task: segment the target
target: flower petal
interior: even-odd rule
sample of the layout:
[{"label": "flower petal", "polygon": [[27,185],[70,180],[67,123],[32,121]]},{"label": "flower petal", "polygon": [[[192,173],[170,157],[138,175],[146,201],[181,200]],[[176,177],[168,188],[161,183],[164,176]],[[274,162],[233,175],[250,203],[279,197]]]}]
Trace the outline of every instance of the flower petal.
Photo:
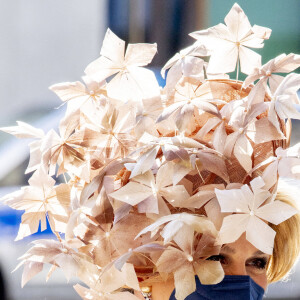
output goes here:
[{"label": "flower petal", "polygon": [[239,41],[251,32],[251,25],[248,19],[248,18],[241,7],[236,3],[232,6],[232,7],[228,14],[226,16],[224,20],[235,41]]},{"label": "flower petal", "polygon": [[199,261],[201,262],[196,262],[194,265],[195,271],[201,283],[205,285],[216,284],[222,281],[224,277],[224,271],[220,262],[216,261],[204,260]]},{"label": "flower petal", "polygon": [[241,71],[246,74],[251,74],[255,68],[260,67],[261,65],[261,55],[246,47],[242,46],[240,46],[239,51],[239,60],[240,58]]},{"label": "flower petal", "polygon": [[[223,220],[223,221],[219,234],[218,238],[218,242],[220,242],[220,244],[225,244],[234,242],[246,231],[249,221],[249,214],[233,214],[235,215],[226,216]],[[260,231],[255,231],[256,235]]]},{"label": "flower petal", "polygon": [[298,211],[293,207],[281,201],[277,200],[276,201],[269,203],[258,208],[255,215],[273,224],[277,225],[293,216],[293,215],[297,214]]},{"label": "flower petal", "polygon": [[120,189],[108,195],[115,199],[120,201],[125,202],[133,206],[139,203],[149,197],[152,193],[151,188],[135,182],[130,182]]},{"label": "flower petal", "polygon": [[246,231],[246,239],[254,246],[259,250],[260,250],[265,253],[271,255],[273,252],[274,240],[276,233],[273,229],[264,222],[258,218],[254,216],[250,216]]},{"label": "flower petal", "polygon": [[175,186],[171,186],[166,188],[162,188],[160,191],[160,195],[164,197],[172,206],[177,207],[181,207],[190,196],[187,191],[183,185],[177,185]]},{"label": "flower petal", "polygon": [[125,64],[128,66],[145,66],[149,64],[152,60],[157,51],[157,44],[155,43],[151,44],[147,43],[139,43],[135,44],[128,44],[126,51],[125,58]]},{"label": "flower petal", "polygon": [[237,140],[234,147],[234,154],[237,159],[244,169],[248,172],[252,169],[252,160],[251,156],[253,152],[253,149],[250,142],[244,134],[241,134]]},{"label": "flower petal", "polygon": [[221,212],[233,212],[242,213],[240,212],[248,213],[249,211],[248,204],[245,200],[244,196],[243,195],[243,191],[240,189],[235,189],[225,190],[215,189],[215,193],[218,200],[221,208]]},{"label": "flower petal", "polygon": [[196,290],[196,286],[193,266],[189,264],[181,267],[181,268],[174,272],[174,279],[175,287],[176,293],[175,291],[175,296],[177,300],[184,300],[185,298]]},{"label": "flower petal", "polygon": [[207,70],[208,73],[227,73],[232,72],[235,70],[238,57],[238,49],[237,47],[234,43],[230,42],[226,42],[228,43],[223,43],[222,48],[218,50],[214,50],[210,58],[209,64]]}]

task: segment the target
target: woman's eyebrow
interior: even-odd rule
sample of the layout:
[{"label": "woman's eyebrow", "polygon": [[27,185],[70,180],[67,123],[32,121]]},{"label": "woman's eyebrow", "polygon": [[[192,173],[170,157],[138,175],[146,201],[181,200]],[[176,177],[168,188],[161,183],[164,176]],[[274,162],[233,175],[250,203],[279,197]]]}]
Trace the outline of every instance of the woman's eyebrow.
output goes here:
[{"label": "woman's eyebrow", "polygon": [[235,254],[236,252],[237,251],[233,248],[227,245],[224,245],[221,249],[220,253],[221,252],[226,252],[231,254]]},{"label": "woman's eyebrow", "polygon": [[254,253],[253,252],[253,256],[258,255],[265,255],[267,254],[263,252],[259,250],[257,251]]}]

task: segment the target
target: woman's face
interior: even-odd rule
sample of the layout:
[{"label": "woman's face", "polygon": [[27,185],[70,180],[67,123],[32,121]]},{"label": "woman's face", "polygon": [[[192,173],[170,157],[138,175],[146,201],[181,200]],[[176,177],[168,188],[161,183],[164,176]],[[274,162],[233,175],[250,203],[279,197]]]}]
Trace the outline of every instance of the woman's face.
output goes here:
[{"label": "woman's face", "polygon": [[260,251],[247,241],[244,233],[236,242],[228,244],[223,245],[219,255],[209,258],[211,259],[220,261],[224,270],[225,275],[247,275],[251,277],[255,282],[263,288],[266,289],[267,285],[267,279],[266,268],[268,260],[270,256]]},{"label": "woman's face", "polygon": [[[263,288],[266,289],[267,283],[266,267],[270,256],[260,251],[247,241],[244,233],[236,242],[224,245],[221,250],[219,255],[212,256],[207,259],[211,260],[220,261],[224,269],[225,275],[247,275],[251,277],[255,282]],[[173,281],[171,280],[167,282],[157,283],[153,284],[152,291],[153,299],[169,299],[174,287]],[[140,299],[144,299],[141,294],[136,294]]]}]

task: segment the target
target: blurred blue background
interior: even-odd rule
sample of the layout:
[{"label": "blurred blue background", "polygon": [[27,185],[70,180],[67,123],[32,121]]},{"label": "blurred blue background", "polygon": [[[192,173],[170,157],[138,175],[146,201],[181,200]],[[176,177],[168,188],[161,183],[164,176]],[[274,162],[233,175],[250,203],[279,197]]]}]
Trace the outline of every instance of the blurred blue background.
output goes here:
[{"label": "blurred blue background", "polygon": [[[158,42],[158,52],[151,65],[162,84],[159,71],[166,61],[178,51],[194,42],[188,33],[221,23],[235,1],[229,0],[93,0],[86,1],[78,0],[0,0],[0,80],[1,84],[0,95],[0,127],[15,125],[15,120],[22,120],[46,131],[56,126],[64,111],[64,107],[55,110],[62,102],[47,88],[52,84],[60,82],[80,80],[84,69],[89,63],[98,57],[105,32],[108,27],[124,40],[132,43],[143,42]],[[8,299],[80,299],[60,273],[45,285],[45,273],[20,290],[21,272],[10,273],[17,263],[17,257],[25,252],[32,238],[14,243],[20,220],[20,214],[0,204],[0,271],[4,280]],[[248,16],[251,23],[271,28],[273,30],[270,40],[266,41],[264,49],[258,49],[264,63],[281,53],[300,53],[300,0],[281,1],[277,0],[240,0],[238,2]],[[29,151],[27,145],[28,141],[22,141],[0,132],[0,197],[7,193],[27,184],[28,176],[23,175],[27,164]],[[268,299],[300,299],[300,272],[296,270],[289,282],[269,287]],[[292,144],[300,140],[300,130],[299,123],[293,122],[293,137]],[[0,300],[5,299],[1,292],[1,278],[0,281]],[[47,231],[39,235],[45,237],[50,233]]]}]

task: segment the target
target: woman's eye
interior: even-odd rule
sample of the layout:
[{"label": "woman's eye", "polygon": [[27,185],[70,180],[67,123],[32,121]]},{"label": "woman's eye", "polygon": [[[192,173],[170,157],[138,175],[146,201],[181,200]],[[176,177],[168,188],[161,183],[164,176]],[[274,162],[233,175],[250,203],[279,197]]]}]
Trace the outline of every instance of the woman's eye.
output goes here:
[{"label": "woman's eye", "polygon": [[222,255],[215,255],[211,256],[205,260],[218,261],[222,264],[225,264],[226,262],[225,257]]},{"label": "woman's eye", "polygon": [[267,259],[265,258],[258,258],[254,259],[247,263],[248,266],[254,267],[258,269],[265,269],[267,264]]}]

